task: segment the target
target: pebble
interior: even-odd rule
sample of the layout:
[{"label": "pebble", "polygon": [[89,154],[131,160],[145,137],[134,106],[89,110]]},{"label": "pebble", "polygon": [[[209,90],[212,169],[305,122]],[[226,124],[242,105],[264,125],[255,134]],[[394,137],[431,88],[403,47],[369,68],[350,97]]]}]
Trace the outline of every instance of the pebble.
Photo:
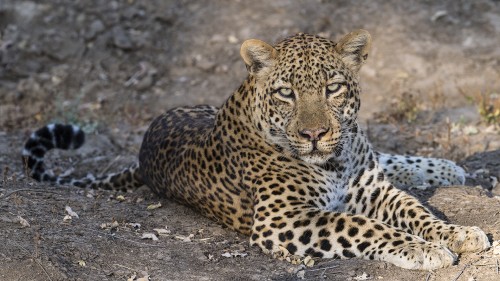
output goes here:
[{"label": "pebble", "polygon": [[102,21],[98,19],[95,19],[90,25],[87,31],[85,32],[84,37],[87,40],[95,38],[96,36],[97,35],[103,31],[104,31],[105,27]]},{"label": "pebble", "polygon": [[112,41],[113,45],[121,49],[126,50],[130,50],[134,48],[134,46],[133,42],[127,32],[120,26],[115,26],[112,31]]}]

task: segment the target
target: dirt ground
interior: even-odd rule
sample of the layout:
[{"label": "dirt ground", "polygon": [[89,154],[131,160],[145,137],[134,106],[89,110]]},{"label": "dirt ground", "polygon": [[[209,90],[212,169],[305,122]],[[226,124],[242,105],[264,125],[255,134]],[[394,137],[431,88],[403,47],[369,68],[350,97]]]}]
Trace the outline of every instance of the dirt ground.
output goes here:
[{"label": "dirt ground", "polygon": [[[76,152],[56,151],[50,154],[47,163],[57,173],[73,166],[75,176],[117,170],[135,161],[143,134],[152,118],[169,108],[182,105],[205,104],[220,105],[244,79],[246,70],[239,56],[239,47],[245,39],[256,38],[272,43],[297,32],[315,33],[335,39],[354,29],[367,29],[373,35],[373,48],[368,62],[361,71],[363,89],[360,122],[367,130],[375,146],[382,151],[449,158],[459,162],[471,174],[466,186],[409,191],[430,207],[437,215],[454,223],[479,226],[489,234],[492,241],[500,240],[500,134],[494,108],[500,109],[500,2],[492,0],[400,1],[300,1],[286,0],[226,1],[162,0],[146,1],[62,0],[40,1],[0,0],[0,280],[142,280],[148,276],[152,280],[448,280],[499,280],[500,245],[482,253],[464,254],[456,266],[430,272],[404,270],[386,263],[357,260],[319,260],[311,267],[276,260],[249,246],[248,239],[224,228],[188,208],[156,197],[145,188],[128,194],[46,185],[26,178],[20,159],[21,147],[32,130],[51,122],[69,122],[83,126],[88,134],[87,144]],[[159,240],[141,238],[153,232]]]}]

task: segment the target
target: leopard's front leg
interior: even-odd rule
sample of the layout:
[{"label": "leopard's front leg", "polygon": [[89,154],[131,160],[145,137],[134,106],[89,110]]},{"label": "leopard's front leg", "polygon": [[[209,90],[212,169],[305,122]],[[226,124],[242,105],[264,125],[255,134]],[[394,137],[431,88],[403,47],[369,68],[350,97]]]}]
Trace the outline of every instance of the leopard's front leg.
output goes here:
[{"label": "leopard's front leg", "polygon": [[378,219],[388,224],[412,234],[418,235],[428,241],[440,243],[457,253],[479,251],[490,247],[490,243],[486,235],[480,228],[450,224],[437,218],[415,198],[402,191],[395,188],[385,179],[383,173],[374,168],[370,171],[362,169],[358,174],[350,183],[349,193],[344,200],[346,211],[353,214],[363,214],[371,218]]},{"label": "leopard's front leg", "polygon": [[263,184],[261,180],[256,181],[257,186],[254,191],[254,223],[252,227],[251,243],[260,247],[265,251],[270,252],[278,250],[281,245],[292,255],[328,258],[349,258],[358,257],[366,259],[386,261],[407,269],[417,269],[428,270],[450,266],[456,261],[456,256],[445,247],[434,243],[428,242],[419,237],[394,228],[377,220],[368,218],[362,215],[356,215],[322,210],[313,204],[307,203],[315,201],[316,197],[306,195],[300,185],[286,183],[282,185],[276,182],[269,184],[274,179],[270,176],[263,176],[268,184]]},{"label": "leopard's front leg", "polygon": [[279,246],[286,248],[289,253],[293,255],[326,258],[339,258],[343,259],[358,257],[365,259],[385,261],[406,269],[432,270],[453,265],[457,256],[441,245],[425,241],[419,237],[406,233],[375,220],[361,215],[351,215],[343,213],[330,212],[311,207],[300,207],[286,208],[271,214],[269,209],[260,206],[261,211],[256,211],[254,224],[251,237],[251,244],[259,246],[266,252],[271,252],[279,250]]}]

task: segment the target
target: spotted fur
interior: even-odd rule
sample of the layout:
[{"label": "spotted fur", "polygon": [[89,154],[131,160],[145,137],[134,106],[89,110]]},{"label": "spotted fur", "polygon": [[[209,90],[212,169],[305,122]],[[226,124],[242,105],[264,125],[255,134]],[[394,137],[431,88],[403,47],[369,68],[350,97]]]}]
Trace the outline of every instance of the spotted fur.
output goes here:
[{"label": "spotted fur", "polygon": [[[463,171],[452,162],[416,157],[392,156],[374,152],[364,133],[357,123],[357,114],[360,109],[358,72],[368,56],[371,38],[367,31],[359,30],[345,36],[338,43],[313,35],[299,34],[286,39],[274,46],[254,39],[243,42],[241,54],[249,72],[248,77],[220,108],[208,106],[183,107],[170,110],[153,121],[145,135],[139,155],[139,167],[130,173],[134,183],[147,185],[158,195],[168,197],[199,210],[202,214],[250,237],[250,242],[268,252],[283,250],[294,255],[324,258],[361,258],[386,261],[405,268],[430,270],[451,265],[456,259],[456,253],[484,250],[490,245],[485,233],[477,227],[453,225],[439,219],[413,197],[394,187],[394,183],[403,186],[419,184],[446,184],[463,183]],[[46,176],[42,165],[43,153],[35,154],[36,148],[46,145],[40,151],[61,146],[43,128],[31,137],[24,150],[34,178],[61,183],[56,177]],[[116,187],[112,178],[105,183],[98,180],[85,181],[83,185]],[[64,127],[70,136],[79,135],[79,129]],[[58,124],[50,132],[57,134]],[[118,173],[115,179],[124,179]]]}]

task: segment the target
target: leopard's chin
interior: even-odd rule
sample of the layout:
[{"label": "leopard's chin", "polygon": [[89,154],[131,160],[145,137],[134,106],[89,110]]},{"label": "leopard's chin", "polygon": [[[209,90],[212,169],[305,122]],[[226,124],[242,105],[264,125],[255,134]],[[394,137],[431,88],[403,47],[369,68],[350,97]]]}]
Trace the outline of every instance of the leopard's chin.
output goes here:
[{"label": "leopard's chin", "polygon": [[315,150],[307,154],[300,155],[299,158],[305,162],[310,163],[308,164],[322,165],[326,163],[332,156],[331,153],[322,152],[317,150]]}]

